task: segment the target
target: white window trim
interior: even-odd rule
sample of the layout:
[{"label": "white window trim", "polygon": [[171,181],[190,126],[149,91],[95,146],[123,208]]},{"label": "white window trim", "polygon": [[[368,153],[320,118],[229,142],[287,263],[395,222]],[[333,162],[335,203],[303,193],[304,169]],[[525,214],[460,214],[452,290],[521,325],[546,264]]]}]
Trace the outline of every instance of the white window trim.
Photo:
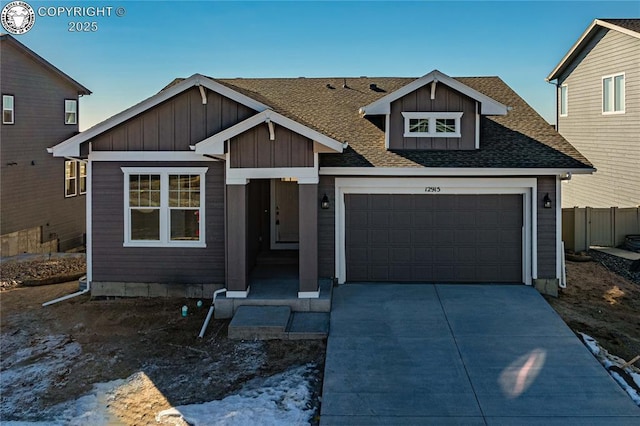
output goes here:
[{"label": "white window trim", "polygon": [[[69,198],[74,197],[78,195],[78,165],[76,160],[65,160],[64,165],[64,188],[65,198]],[[67,177],[66,171],[67,169],[67,163],[71,163],[76,174],[72,177]],[[67,182],[72,180],[74,181],[74,186],[73,184],[74,191],[72,194],[67,192]]]},{"label": "white window trim", "polygon": [[[602,92],[601,101],[602,115],[610,115],[625,114],[626,106],[626,76],[624,72],[620,72],[622,73],[617,73],[603,76],[601,80],[601,94]],[[615,111],[615,77],[619,76],[623,76],[623,82],[622,93],[623,101],[622,110]],[[610,105],[614,108],[610,111],[604,111],[604,80],[611,78],[612,84],[610,96]]]},{"label": "white window trim", "polygon": [[[447,138],[461,137],[460,122],[463,112],[402,112],[404,119],[404,137],[424,137]],[[443,132],[436,132],[436,119],[455,119],[455,132],[441,133]],[[410,132],[410,119],[429,119],[429,132]]]},{"label": "white window trim", "polygon": [[[3,94],[2,97],[2,123],[5,124],[15,124],[15,95]],[[8,110],[11,111],[11,121],[5,121],[4,118],[4,112]],[[6,108],[5,103],[5,97],[7,97],[11,98],[11,108]]]},{"label": "white window trim", "polygon": [[[83,195],[87,193],[87,173],[88,163],[85,161],[78,161],[78,194]],[[85,182],[85,186],[84,184],[85,189],[83,192],[81,182],[84,177]],[[84,176],[82,173],[82,166],[84,163]]]},{"label": "white window trim", "polygon": [[[568,115],[568,84],[565,83],[560,86],[560,93],[559,116],[562,117],[567,117]],[[565,93],[564,101],[563,103],[562,89],[563,88],[565,88]],[[564,104],[564,112],[562,112],[563,108],[563,104]]]},{"label": "white window trim", "polygon": [[[64,122],[65,125],[76,125],[78,121],[78,101],[73,99],[65,99],[64,103],[65,105]],[[67,122],[66,117],[67,113],[73,113],[74,118],[73,122]],[[69,105],[73,105],[73,108],[71,109],[68,108]]]},{"label": "white window trim", "polygon": [[[206,202],[205,191],[206,187],[205,182],[207,167],[174,167],[170,168],[150,167],[121,167],[124,177],[123,193],[124,201],[124,247],[171,247],[194,248],[202,248],[206,247],[206,213],[205,208]],[[200,175],[200,206],[199,241],[172,241],[170,238],[170,223],[169,216],[170,209],[168,205],[168,175],[183,174]],[[161,175],[160,230],[160,241],[131,240],[129,194],[129,176],[139,174],[152,174]]]}]

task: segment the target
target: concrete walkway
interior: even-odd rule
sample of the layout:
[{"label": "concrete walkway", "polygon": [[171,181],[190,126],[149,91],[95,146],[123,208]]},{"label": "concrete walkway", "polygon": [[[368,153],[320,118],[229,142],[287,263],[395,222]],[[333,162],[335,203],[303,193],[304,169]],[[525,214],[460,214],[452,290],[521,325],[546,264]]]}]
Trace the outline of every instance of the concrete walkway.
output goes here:
[{"label": "concrete walkway", "polygon": [[321,425],[564,425],[640,425],[640,410],[545,301],[535,289],[525,286],[455,285],[349,284],[334,289],[321,410]]}]

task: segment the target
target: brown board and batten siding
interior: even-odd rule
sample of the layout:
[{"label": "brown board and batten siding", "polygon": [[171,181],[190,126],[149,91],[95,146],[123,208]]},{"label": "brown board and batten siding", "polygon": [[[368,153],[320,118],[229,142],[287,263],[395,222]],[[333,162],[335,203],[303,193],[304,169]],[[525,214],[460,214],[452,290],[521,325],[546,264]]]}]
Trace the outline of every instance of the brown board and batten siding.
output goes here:
[{"label": "brown board and batten siding", "polygon": [[124,175],[120,167],[144,167],[150,164],[139,162],[118,163],[112,162],[92,162],[92,190],[94,194],[92,205],[92,234],[93,282],[121,282],[187,284],[212,284],[223,283],[225,279],[224,200],[224,162],[208,162],[177,162],[157,164],[163,167],[208,167],[205,182],[205,191],[206,248],[130,247],[123,247],[124,237]]},{"label": "brown board and batten siding", "polygon": [[[476,128],[476,101],[442,84],[436,84],[435,100],[431,100],[431,83],[420,88],[391,103],[389,138],[389,149],[407,150],[418,149],[443,150],[475,150]],[[463,112],[460,123],[461,138],[444,138],[404,137],[404,118],[401,112]]]},{"label": "brown board and batten siding", "polygon": [[[557,201],[556,190],[556,180],[555,176],[537,177],[537,199],[535,201],[537,208],[537,245],[538,267],[538,278],[557,278],[556,264],[557,260],[556,221],[556,205]],[[552,201],[552,208],[543,208],[543,201],[546,194],[549,194],[549,197]]]},{"label": "brown board and batten siding", "polygon": [[189,151],[191,146],[210,136],[234,125],[256,114],[254,110],[214,92],[207,90],[207,103],[203,105],[199,88],[192,88],[139,115],[92,139],[92,150],[97,151]]},{"label": "brown board and batten siding", "polygon": [[267,124],[261,124],[231,139],[230,145],[231,168],[278,168],[301,167],[314,167],[313,141],[308,138],[281,126],[275,126],[275,140],[271,141]]}]

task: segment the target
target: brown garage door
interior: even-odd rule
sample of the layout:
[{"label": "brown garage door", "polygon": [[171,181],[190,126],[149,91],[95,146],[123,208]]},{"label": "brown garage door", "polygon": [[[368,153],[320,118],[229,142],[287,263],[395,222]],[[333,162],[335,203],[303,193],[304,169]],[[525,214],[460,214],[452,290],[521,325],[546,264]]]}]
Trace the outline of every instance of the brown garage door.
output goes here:
[{"label": "brown garage door", "polygon": [[346,219],[346,281],[449,282],[522,282],[522,195],[421,195],[387,194],[345,194]]}]

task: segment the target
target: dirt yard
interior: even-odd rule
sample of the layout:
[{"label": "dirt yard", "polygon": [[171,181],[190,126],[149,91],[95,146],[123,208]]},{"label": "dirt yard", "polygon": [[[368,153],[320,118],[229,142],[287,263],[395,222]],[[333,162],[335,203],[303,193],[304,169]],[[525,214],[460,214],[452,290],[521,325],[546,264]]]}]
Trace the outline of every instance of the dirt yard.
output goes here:
[{"label": "dirt yard", "polygon": [[[198,403],[222,398],[235,392],[251,378],[269,376],[286,370],[291,367],[311,363],[317,365],[312,381],[315,385],[315,402],[320,391],[325,349],[325,341],[279,341],[261,342],[228,340],[226,333],[228,321],[212,321],[203,340],[197,337],[206,315],[208,303],[197,309],[195,300],[175,299],[140,299],[92,300],[85,295],[45,308],[40,304],[78,290],[78,281],[61,284],[16,288],[0,292],[1,322],[1,397],[0,420],[31,420],[52,419],[50,409],[57,404],[78,398],[90,391],[93,384],[125,379],[127,383],[107,402],[115,424],[137,425],[156,424],[155,415],[160,411],[176,405]],[[185,319],[179,314],[185,302],[189,307],[189,314]]]},{"label": "dirt yard", "polygon": [[[311,363],[317,366],[310,381],[314,384],[312,404],[315,408],[319,406],[325,350],[324,341],[279,341],[261,342],[228,340],[226,333],[228,321],[212,321],[203,340],[196,337],[205,318],[208,302],[198,309],[194,300],[178,299],[133,299],[91,300],[87,294],[43,309],[40,304],[78,290],[77,281],[63,284],[21,287],[19,282],[31,279],[24,269],[43,270],[35,263],[17,267],[2,264],[2,281],[11,282],[10,274],[22,273],[0,292],[0,349],[1,393],[0,420],[37,420],[50,419],[57,404],[77,399],[91,390],[94,384],[122,379],[125,383],[105,402],[114,424],[140,425],[155,424],[156,413],[172,406],[216,400],[234,393],[251,378],[269,376],[299,365]],[[568,288],[557,298],[547,299],[574,331],[589,334],[610,352],[628,360],[640,353],[640,285],[620,277],[597,262],[577,263],[567,262]],[[189,305],[189,316],[182,318],[179,311],[183,304]],[[64,274],[78,271],[64,269]],[[317,422],[317,411],[312,421]]]},{"label": "dirt yard", "polygon": [[[599,261],[583,262],[575,262],[567,261],[567,288],[562,291],[558,298],[546,297],[549,303],[575,332],[582,332],[594,338],[609,352],[626,360],[630,360],[640,353],[640,283],[635,283],[611,271]],[[640,367],[640,361],[635,364]]]}]

